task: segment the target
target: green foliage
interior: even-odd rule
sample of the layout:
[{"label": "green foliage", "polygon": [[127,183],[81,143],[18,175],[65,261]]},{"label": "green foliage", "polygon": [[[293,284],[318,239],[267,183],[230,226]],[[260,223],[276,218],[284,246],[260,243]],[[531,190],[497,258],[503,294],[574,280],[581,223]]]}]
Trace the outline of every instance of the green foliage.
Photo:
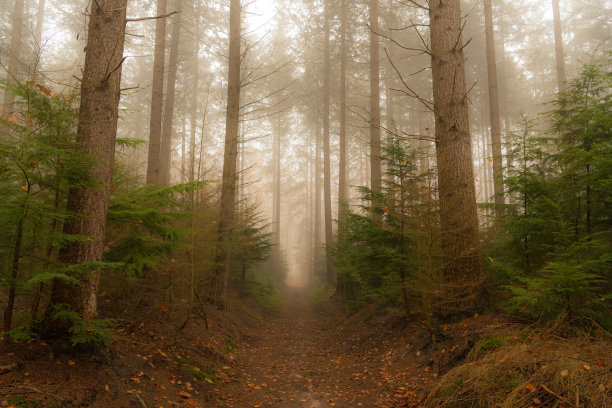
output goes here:
[{"label": "green foliage", "polygon": [[[7,86],[2,82],[2,87],[15,95],[13,106],[1,112],[0,125],[0,228],[7,233],[0,236],[0,279],[12,290],[34,291],[35,299],[45,296],[43,287],[57,281],[78,286],[80,276],[93,270],[102,271],[121,270],[129,276],[140,275],[145,268],[152,268],[158,260],[168,256],[172,250],[182,245],[180,238],[185,230],[179,227],[180,221],[190,214],[185,209],[185,199],[188,194],[203,187],[204,183],[193,183],[160,189],[149,185],[128,192],[124,185],[125,178],[119,171],[114,174],[114,180],[103,261],[66,265],[58,260],[59,250],[68,243],[88,241],[99,238],[67,234],[62,231],[65,222],[78,216],[67,211],[67,197],[71,189],[96,187],[97,183],[90,177],[89,170],[93,158],[83,154],[78,144],[77,128],[78,116],[78,98],[73,94],[54,94],[43,85],[31,83]],[[70,341],[73,345],[86,344],[106,344],[110,340],[107,320],[86,320],[64,307],[57,308],[52,318],[70,329]],[[17,318],[19,324],[10,333],[29,333],[29,326],[35,316],[38,304],[37,300],[30,319]],[[135,146],[133,142],[118,140],[118,145]]]},{"label": "green foliage", "polygon": [[269,224],[265,223],[258,206],[246,206],[237,214],[232,242],[232,256],[234,267],[239,269],[244,280],[244,273],[252,267],[268,259],[273,247],[271,236],[269,229]]},{"label": "green foliage", "polygon": [[532,121],[524,120],[522,133],[509,136],[507,177],[505,181],[507,192],[513,203],[508,208],[504,224],[507,234],[498,239],[490,252],[495,261],[489,267],[497,283],[507,290],[507,296],[502,305],[509,311],[529,317],[564,323],[590,324],[594,322],[608,330],[612,329],[609,307],[605,304],[610,300],[612,237],[611,220],[612,208],[612,74],[609,70],[610,59],[587,63],[578,77],[569,82],[567,89],[552,102],[554,109],[547,115],[551,131],[547,136],[537,135]]},{"label": "green foliage", "polygon": [[508,339],[508,337],[495,337],[486,339],[478,343],[473,349],[468,357],[469,360],[472,361],[478,360],[482,355],[488,351],[495,349],[505,343]]},{"label": "green foliage", "polygon": [[183,245],[181,239],[186,233],[185,229],[180,228],[178,221],[187,218],[191,213],[185,209],[184,203],[185,195],[201,188],[207,183],[201,182],[176,185],[165,188],[158,188],[152,185],[148,185],[129,192],[113,195],[109,208],[108,218],[107,249],[104,259],[110,261],[123,263],[123,272],[128,276],[141,276],[144,269],[153,268],[157,261],[170,255],[173,250]]},{"label": "green foliage", "polygon": [[263,277],[258,271],[250,270],[245,273],[245,280],[235,280],[234,285],[256,301],[260,306],[269,311],[276,312],[280,312],[282,304],[282,300],[280,292],[271,277]]},{"label": "green foliage", "polygon": [[585,240],[574,244],[568,249],[563,251],[542,267],[534,277],[518,277],[521,285],[507,286],[513,296],[505,303],[505,307],[512,312],[526,315],[534,319],[541,318],[551,321],[561,321],[566,320],[570,322],[585,318],[596,321],[608,328],[612,327],[609,317],[609,311],[605,304],[612,299],[612,295],[601,292],[606,283],[602,277],[612,269],[612,253],[607,253],[593,256],[592,252],[598,250],[601,242]]},{"label": "green foliage", "polygon": [[83,345],[87,345],[99,347],[106,347],[112,339],[112,336],[109,329],[114,322],[113,319],[85,319],[78,313],[70,309],[69,305],[56,304],[51,314],[51,322],[57,322],[63,326],[69,327],[69,340],[72,346]]},{"label": "green foliage", "polygon": [[180,350],[175,347],[171,347],[171,350],[174,354],[177,362],[179,366],[184,368],[188,371],[197,379],[201,381],[205,381],[213,385],[216,381],[215,374],[215,369],[211,367],[208,367],[203,370],[199,368],[192,365],[180,352]]},{"label": "green foliage", "polygon": [[[50,246],[54,248],[66,240],[74,239],[59,232],[64,221],[73,216],[65,210],[65,201],[69,189],[81,187],[91,184],[87,172],[91,159],[80,152],[76,144],[77,99],[71,94],[54,95],[42,85],[29,83],[12,85],[5,91],[14,93],[16,99],[10,112],[4,110],[0,118],[0,195],[2,202],[0,209],[0,227],[5,233],[0,238],[0,256],[9,257],[18,235],[18,226],[23,222],[21,243],[23,252],[34,253]],[[38,259],[34,257],[28,260],[36,266],[44,255],[40,254]],[[7,263],[2,262],[0,268],[4,268]]]},{"label": "green foliage", "polygon": [[16,408],[34,408],[39,406],[38,402],[34,399],[26,396],[24,397],[17,395],[18,396],[13,396],[8,399],[7,401],[10,407],[11,406],[12,406]]},{"label": "green foliage", "polygon": [[435,232],[438,228],[435,219],[437,205],[433,198],[431,181],[432,175],[422,156],[405,141],[393,140],[383,148],[382,162],[386,170],[381,194],[377,195],[367,188],[360,188],[362,206],[356,210],[347,209],[343,220],[339,221],[338,239],[332,248],[335,266],[343,285],[343,294],[348,308],[353,309],[373,300],[383,303],[402,303],[407,311],[417,304],[429,311],[433,298],[429,296],[436,273],[436,247],[433,243]]}]

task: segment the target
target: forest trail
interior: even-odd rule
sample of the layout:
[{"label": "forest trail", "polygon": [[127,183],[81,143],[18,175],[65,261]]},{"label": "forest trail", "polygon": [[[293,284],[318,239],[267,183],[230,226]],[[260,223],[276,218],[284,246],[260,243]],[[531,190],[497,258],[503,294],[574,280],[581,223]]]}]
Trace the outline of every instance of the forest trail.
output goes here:
[{"label": "forest trail", "polygon": [[319,315],[310,308],[304,289],[290,288],[280,314],[266,322],[257,331],[257,335],[249,335],[247,340],[237,348],[235,357],[236,367],[224,367],[232,370],[219,390],[225,399],[217,406],[252,407],[299,407],[314,408],[362,406],[366,407],[387,406],[376,403],[379,398],[377,378],[380,378],[380,372],[372,366],[376,361],[370,361],[370,352],[361,351],[356,345],[352,346],[340,328],[329,328]]}]

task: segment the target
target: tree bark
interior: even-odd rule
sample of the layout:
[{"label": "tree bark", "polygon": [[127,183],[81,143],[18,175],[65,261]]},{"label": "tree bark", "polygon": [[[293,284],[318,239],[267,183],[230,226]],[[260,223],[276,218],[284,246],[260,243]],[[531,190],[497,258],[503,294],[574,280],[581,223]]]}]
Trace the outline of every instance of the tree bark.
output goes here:
[{"label": "tree bark", "polygon": [[[325,223],[325,232],[326,248],[333,243],[331,200],[331,174],[330,151],[330,88],[331,66],[330,43],[330,21],[331,17],[330,2],[325,2],[325,10],[324,29],[325,33],[324,46],[324,73],[323,96],[323,124],[324,128],[323,141],[324,169],[324,201]],[[335,276],[329,249],[326,249],[326,274],[327,282],[334,287],[335,284]]]},{"label": "tree bark", "polygon": [[[15,242],[13,250],[13,260],[11,270],[9,285],[9,290],[7,302],[7,308],[5,309],[3,327],[4,332],[7,332],[11,329],[14,306],[16,295],[17,277],[19,269],[19,265],[21,254],[21,246],[23,235],[23,229],[28,210],[28,200],[24,204],[23,212],[20,218],[16,229]],[[8,337],[4,339],[8,341]],[[28,193],[28,199],[29,197],[29,191]]]},{"label": "tree bark", "polygon": [[[12,22],[11,40],[7,68],[7,81],[9,85],[16,83],[19,79],[19,64],[21,52],[24,11],[24,0],[16,0],[15,3]],[[3,106],[8,107],[13,101],[14,93],[7,89],[4,94]]]},{"label": "tree bark", "polygon": [[[152,85],[151,110],[150,121],[150,131],[148,151],[148,161],[146,183],[151,184],[159,185],[160,165],[160,149],[162,126],[163,102],[163,89],[165,60],[166,26],[166,18],[158,18],[156,22],[155,47],[154,54],[154,63]],[[166,10],[167,0],[157,0],[157,15],[166,15]]]},{"label": "tree bark", "polygon": [[461,17],[459,0],[431,0],[429,4],[433,90],[435,117],[435,133],[441,222],[442,252],[444,265],[443,270],[447,291],[447,302],[457,304],[457,310],[444,310],[445,315],[474,308],[480,300],[483,284],[479,245],[479,234],[474,182],[465,75],[464,66],[463,43],[461,39]]},{"label": "tree bark", "polygon": [[501,132],[499,108],[498,83],[497,75],[495,45],[493,25],[492,10],[491,0],[484,0],[485,31],[486,35],[486,48],[489,98],[489,107],[491,130],[491,136],[493,156],[493,172],[495,215],[497,219],[503,218],[505,199],[503,181],[503,168],[501,142]]},{"label": "tree bark", "polygon": [[[236,174],[240,102],[241,36],[241,7],[240,0],[231,0],[230,8],[229,60],[227,110],[226,115],[226,128],[223,173],[222,180],[221,195],[215,265],[215,296],[218,304],[227,310],[227,290],[229,277],[236,190]],[[219,299],[222,294],[224,299]]]},{"label": "tree bark", "polygon": [[347,47],[346,40],[347,21],[346,0],[341,0],[340,33],[340,86],[339,141],[340,152],[339,153],[339,182],[338,205],[338,220],[341,224],[344,220],[344,212],[348,199],[347,174],[346,175],[347,157],[346,113],[347,84],[346,79]]},{"label": "tree bark", "polygon": [[197,22],[195,27],[193,57],[194,61],[192,62],[193,78],[193,82],[191,99],[190,120],[189,169],[189,175],[188,179],[192,184],[195,180],[195,159],[196,137],[198,106],[200,68],[199,61],[200,33],[199,25],[200,13],[200,8],[199,4],[195,6],[194,5]]},{"label": "tree bark", "polygon": [[[386,126],[389,131],[395,132],[395,103],[392,89],[393,87],[395,71],[394,70],[391,63],[394,59],[394,44],[390,44],[387,52],[391,61],[387,61],[385,65],[386,70],[385,80]],[[393,0],[389,0],[387,14],[387,24],[388,28],[393,28],[397,27],[397,17],[394,10]]]},{"label": "tree bark", "polygon": [[35,37],[37,47],[42,47],[42,37],[44,17],[45,4],[45,0],[39,0],[38,3],[36,22]]},{"label": "tree bark", "polygon": [[[164,109],[162,134],[160,151],[159,180],[159,184],[163,186],[169,185],[171,180],[170,170],[171,164],[171,160],[173,129],[174,107],[176,82],[178,67],[178,57],[182,16],[182,12],[178,12],[174,17],[175,19],[172,34],[172,39],[169,59],[167,84],[166,91],[166,100]],[[182,11],[182,0],[177,0],[175,6],[178,11]]]},{"label": "tree bark", "polygon": [[[347,53],[346,35],[347,27],[347,19],[346,0],[341,0],[340,21],[340,97],[339,110],[340,108],[339,139],[339,180],[338,203],[338,238],[341,238],[345,220],[345,208],[348,204],[347,167],[347,146],[346,123],[346,104],[347,92],[346,75]],[[343,285],[341,277],[337,275],[336,284],[336,292],[340,294],[343,292]]]},{"label": "tree bark", "polygon": [[[81,188],[70,188],[68,196],[67,209],[69,213],[78,214],[79,218],[70,218],[64,225],[64,234],[87,236],[88,240],[70,242],[59,251],[59,260],[68,265],[100,261],[102,256],[113,169],[120,94],[120,88],[125,32],[127,0],[98,0],[93,2],[90,14],[84,71],[81,87],[81,96],[78,127],[78,142],[83,153],[94,157],[90,175],[97,183],[96,187]],[[64,303],[87,319],[95,317],[97,310],[97,293],[100,271],[92,270],[79,276],[80,285],[68,285],[56,280],[53,285],[49,312],[56,305]]]},{"label": "tree bark", "polygon": [[322,261],[322,254],[321,227],[322,223],[321,212],[321,153],[321,132],[320,125],[318,122],[315,135],[316,139],[315,154],[315,168],[314,172],[315,180],[314,184],[315,191],[314,198],[315,202],[314,209],[314,265],[315,273],[319,273],[319,269]]},{"label": "tree bark", "polygon": [[279,113],[276,118],[277,122],[273,140],[274,145],[273,149],[274,159],[274,169],[273,208],[274,242],[275,246],[274,261],[275,276],[280,276],[280,266],[281,262],[280,249],[280,244],[281,240],[280,236],[281,226],[281,217],[280,213],[281,205],[281,128],[281,118]]},{"label": "tree bark", "polygon": [[[371,188],[375,196],[373,203],[374,208],[380,205],[375,197],[381,193],[382,185],[381,146],[381,134],[380,129],[381,125],[380,110],[380,68],[379,53],[378,34],[379,30],[378,15],[378,0],[370,0],[369,10],[370,28],[370,132],[370,168]],[[379,217],[374,210],[371,214],[374,220],[377,221]]]},{"label": "tree bark", "polygon": [[564,50],[562,34],[562,26],[560,14],[559,0],[552,0],[553,13],[554,29],[555,45],[556,63],[558,87],[559,92],[565,91],[566,74],[565,69]]}]

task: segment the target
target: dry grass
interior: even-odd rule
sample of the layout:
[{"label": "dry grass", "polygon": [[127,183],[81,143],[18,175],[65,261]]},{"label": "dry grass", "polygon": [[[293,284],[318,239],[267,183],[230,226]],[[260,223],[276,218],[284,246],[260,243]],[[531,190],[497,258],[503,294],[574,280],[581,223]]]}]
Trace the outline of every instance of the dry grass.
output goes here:
[{"label": "dry grass", "polygon": [[486,339],[478,342],[468,357],[468,362],[453,369],[444,376],[425,402],[424,407],[454,408],[475,407],[522,408],[538,407],[579,408],[590,407],[597,408],[612,407],[612,344],[609,340],[579,339],[567,340],[544,333],[527,336],[515,333],[499,337]]}]

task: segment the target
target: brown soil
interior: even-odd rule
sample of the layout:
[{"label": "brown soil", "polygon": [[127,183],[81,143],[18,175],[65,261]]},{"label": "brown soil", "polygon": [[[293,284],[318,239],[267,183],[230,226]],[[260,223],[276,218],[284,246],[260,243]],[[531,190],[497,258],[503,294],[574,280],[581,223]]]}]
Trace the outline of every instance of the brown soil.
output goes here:
[{"label": "brown soil", "polygon": [[[266,313],[248,299],[234,300],[231,314],[207,309],[209,330],[200,318],[192,317],[181,331],[175,327],[182,321],[165,308],[149,316],[129,311],[117,326],[109,355],[95,358],[84,354],[68,354],[34,338],[26,344],[3,343],[0,347],[0,406],[61,408],[88,407],[280,407],[284,408],[365,407],[419,407],[431,390],[447,382],[453,383],[454,367],[463,363],[478,365],[483,356],[474,351],[486,339],[519,335],[524,326],[488,316],[475,316],[457,323],[442,326],[433,344],[429,334],[416,322],[408,322],[400,312],[368,307],[349,317],[341,313],[339,305],[327,302],[316,310],[309,305],[304,291],[290,288],[280,313]],[[602,368],[609,376],[610,359],[600,347],[584,362]],[[548,348],[550,343],[541,333],[529,332]],[[116,302],[107,302],[107,312],[117,317]],[[554,342],[565,349],[569,343]],[[494,343],[488,351],[499,351]],[[605,384],[607,394],[611,384]],[[521,383],[515,389],[525,388]]]}]

